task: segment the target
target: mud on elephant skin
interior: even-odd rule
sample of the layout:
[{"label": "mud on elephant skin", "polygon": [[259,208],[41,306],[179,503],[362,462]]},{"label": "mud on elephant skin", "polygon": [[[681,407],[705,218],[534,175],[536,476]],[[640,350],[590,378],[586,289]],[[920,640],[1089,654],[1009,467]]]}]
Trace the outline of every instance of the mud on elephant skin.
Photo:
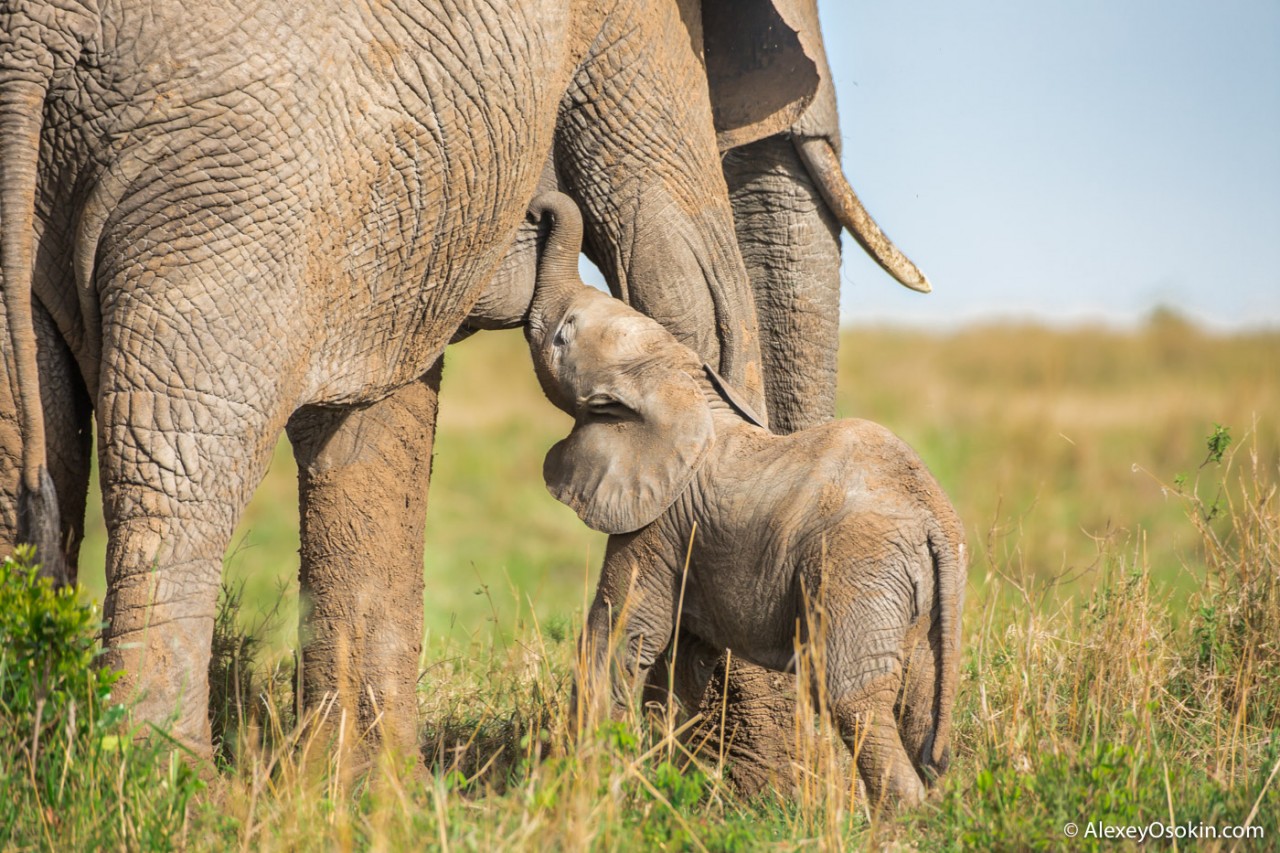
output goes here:
[{"label": "mud on elephant skin", "polygon": [[[182,701],[175,734],[201,754],[209,751],[205,672],[223,552],[281,430],[287,428],[298,456],[303,510],[303,585],[318,620],[303,640],[307,703],[334,692],[362,730],[380,707],[388,738],[408,750],[415,714],[412,668],[421,639],[421,523],[430,471],[430,460],[441,352],[476,302],[514,235],[552,149],[559,177],[591,213],[590,245],[620,291],[656,316],[764,406],[754,305],[737,247],[701,59],[690,33],[689,5],[670,0],[467,2],[451,11],[433,0],[399,0],[377,5],[215,2],[194,19],[183,3],[22,3],[0,0],[0,259],[4,298],[0,441],[0,546],[35,537],[50,565],[65,542],[76,543],[88,470],[89,412],[96,416],[108,536],[107,661],[126,670],[119,694],[137,698],[139,715],[160,722]],[[389,583],[404,611],[369,631]],[[357,493],[386,513],[344,514]],[[363,571],[371,545],[379,570]],[[408,454],[404,435],[424,443]]]},{"label": "mud on elephant skin", "polygon": [[583,636],[584,671],[579,687],[584,717],[597,720],[607,704],[626,705],[629,689],[670,645],[679,609],[682,627],[709,645],[773,670],[788,671],[794,664],[796,634],[820,644],[826,705],[854,757],[873,804],[919,802],[928,781],[945,769],[958,673],[965,556],[962,526],[945,495],[914,452],[884,428],[862,419],[834,421],[786,436],[773,435],[730,384],[659,324],[577,280],[576,257],[581,228],[573,201],[558,193],[538,197],[532,207],[553,219],[526,328],[534,365],[549,400],[576,418],[572,433],[549,451],[543,470],[549,490],[594,529],[611,534],[597,593]]},{"label": "mud on elephant skin", "polygon": [[[682,14],[705,65],[725,180],[733,209],[737,243],[747,269],[757,313],[765,403],[770,429],[784,434],[830,421],[835,412],[842,226],[898,283],[927,293],[931,286],[922,272],[893,245],[862,206],[840,167],[841,139],[834,87],[826,59],[815,0],[705,0],[682,3]],[[742,660],[710,659],[704,667],[693,666],[694,654],[680,658],[674,680],[682,708],[723,719],[736,736],[726,744],[705,724],[690,731],[690,741],[736,757],[731,776],[739,791],[760,792],[787,766],[795,698],[785,679]],[[462,333],[523,324],[535,280],[538,222],[523,226]],[[602,269],[614,295],[654,314],[683,341],[715,363],[703,346],[711,318],[696,324],[698,336],[673,323],[671,310],[651,311],[653,287],[645,287],[639,268],[619,269],[616,239],[600,239],[596,223],[600,196],[587,192],[583,208],[587,237],[583,251]],[[573,195],[580,184],[557,173],[572,174],[573,163],[556,163],[557,147],[540,180],[540,190],[563,188]],[[727,695],[713,685],[713,671],[728,679],[731,702],[713,715],[701,698]],[[649,683],[654,692],[667,690],[668,676],[655,667]],[[673,280],[660,290],[677,294],[684,286]],[[692,649],[696,638],[682,637],[681,648]]]}]

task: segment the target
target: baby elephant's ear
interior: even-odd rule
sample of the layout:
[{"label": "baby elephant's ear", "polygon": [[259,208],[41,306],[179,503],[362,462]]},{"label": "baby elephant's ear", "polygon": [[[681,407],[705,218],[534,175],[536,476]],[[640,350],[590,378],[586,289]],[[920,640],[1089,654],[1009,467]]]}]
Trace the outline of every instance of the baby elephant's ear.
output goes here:
[{"label": "baby elephant's ear", "polygon": [[552,495],[575,510],[584,523],[596,530],[612,534],[632,532],[652,522],[676,500],[690,482],[715,439],[710,409],[700,388],[685,371],[658,363],[633,371],[619,372],[594,388],[578,406],[574,430],[547,453],[543,476]]}]

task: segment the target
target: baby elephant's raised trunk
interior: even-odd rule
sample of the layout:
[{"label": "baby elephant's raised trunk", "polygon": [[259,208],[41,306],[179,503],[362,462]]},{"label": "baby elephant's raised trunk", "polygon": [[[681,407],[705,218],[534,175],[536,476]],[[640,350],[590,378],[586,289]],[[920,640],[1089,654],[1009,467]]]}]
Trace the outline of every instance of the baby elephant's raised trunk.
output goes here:
[{"label": "baby elephant's raised trunk", "polygon": [[550,227],[538,265],[538,274],[529,313],[526,334],[531,346],[535,351],[540,350],[548,343],[546,339],[566,312],[570,301],[582,286],[577,267],[583,232],[582,218],[577,206],[568,196],[558,192],[547,192],[537,196],[530,204],[530,212],[539,219],[550,217]]}]

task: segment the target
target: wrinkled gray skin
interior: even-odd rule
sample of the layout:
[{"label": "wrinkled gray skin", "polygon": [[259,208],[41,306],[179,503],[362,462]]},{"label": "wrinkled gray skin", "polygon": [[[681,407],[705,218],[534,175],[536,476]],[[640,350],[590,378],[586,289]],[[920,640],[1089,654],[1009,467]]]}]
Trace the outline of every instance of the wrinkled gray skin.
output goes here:
[{"label": "wrinkled gray skin", "polygon": [[[362,730],[377,717],[393,745],[411,744],[420,624],[422,535],[442,348],[466,314],[506,309],[476,304],[484,280],[530,269],[531,233],[514,228],[549,147],[556,181],[578,196],[588,216],[588,251],[618,292],[649,312],[747,390],[762,411],[754,316],[725,215],[707,112],[714,107],[721,149],[798,129],[823,62],[815,28],[789,40],[777,21],[801,29],[806,3],[755,3],[762,30],[751,35],[744,9],[733,29],[777,48],[742,55],[782,61],[741,75],[709,30],[706,50],[720,59],[701,65],[701,17],[694,3],[626,2],[601,10],[588,3],[519,3],[499,14],[479,3],[437,22],[431,2],[392,2],[356,17],[344,8],[213,5],[194,20],[180,4],[60,2],[27,4],[0,2],[0,251],[6,367],[0,379],[0,544],[35,540],[51,575],[74,578],[88,474],[90,411],[97,410],[109,544],[110,663],[130,668],[124,691],[145,694],[141,713],[158,720],[182,697],[179,737],[206,752],[202,674],[221,553],[281,426],[286,423],[300,467],[302,587],[311,608],[304,637],[302,694],[313,708],[332,690]],[[834,310],[830,336],[811,345],[834,365]],[[827,173],[827,196],[852,195],[842,177]],[[795,364],[809,364],[809,345],[791,337]],[[828,263],[828,295],[835,300],[837,254]],[[791,191],[788,178],[747,195]],[[490,273],[506,245],[512,245],[498,274]],[[833,99],[827,138],[836,146]],[[715,104],[700,95],[709,78]],[[758,97],[772,78],[774,98]]]},{"label": "wrinkled gray skin", "polygon": [[[702,44],[724,173],[733,209],[738,242],[750,279],[758,316],[769,428],[784,435],[834,418],[839,327],[840,231],[842,225],[896,281],[926,293],[931,287],[922,272],[895,248],[861,205],[839,167],[841,142],[835,96],[820,31],[815,0],[779,0],[773,4],[756,2],[703,2],[700,16],[691,1],[681,5],[694,42]],[[689,729],[689,742],[734,758],[731,778],[741,792],[753,793],[787,784],[793,729],[794,693],[787,678],[738,659],[728,673],[729,660],[691,636],[683,636],[674,680],[661,665],[653,670],[649,685],[657,697],[674,681],[682,707],[692,712],[729,696],[729,707],[704,717],[725,718],[735,737],[725,744],[709,723]],[[534,283],[536,224],[523,227],[466,329],[507,328],[520,322]],[[631,289],[593,237],[593,211],[588,205],[586,254],[603,270],[614,295],[658,318],[680,337],[679,327]],[[545,168],[541,189],[564,188],[581,201],[570,181],[558,181],[554,161]],[[681,341],[704,353],[697,340],[681,337]],[[812,69],[794,59],[801,54],[813,62]]]},{"label": "wrinkled gray skin", "polygon": [[561,177],[590,190],[593,243],[632,296],[762,401],[754,306],[734,238],[702,68],[676,4],[654,0],[602,4],[551,0],[443,5],[423,0],[377,4],[212,3],[195,15],[179,2],[5,2],[0,7],[0,212],[7,354],[3,388],[6,539],[32,539],[55,508],[69,521],[37,544],[55,575],[62,536],[77,540],[88,465],[87,412],[97,416],[108,545],[107,663],[127,671],[119,694],[138,698],[142,717],[161,721],[179,704],[176,735],[199,753],[209,753],[206,669],[222,556],[237,519],[286,426],[299,460],[303,518],[302,585],[311,606],[302,691],[311,706],[335,689],[350,722],[381,719],[381,732],[396,746],[412,746],[422,612],[421,536],[442,349],[469,314],[517,230],[553,144]]},{"label": "wrinkled gray skin", "polygon": [[[526,328],[534,365],[549,400],[576,418],[572,433],[549,452],[543,469],[549,490],[592,527],[611,535],[596,597],[586,621],[580,709],[588,723],[602,714],[610,694],[616,708],[671,643],[677,617],[690,636],[771,670],[792,669],[796,632],[820,646],[826,701],[874,803],[916,804],[924,795],[924,782],[945,769],[957,674],[964,567],[963,529],[950,503],[914,452],[880,425],[860,420],[833,421],[785,436],[772,435],[730,384],[656,322],[576,280],[576,259],[580,222],[571,199],[550,193],[535,200],[533,209],[554,219]],[[618,663],[610,679],[611,650]]]}]

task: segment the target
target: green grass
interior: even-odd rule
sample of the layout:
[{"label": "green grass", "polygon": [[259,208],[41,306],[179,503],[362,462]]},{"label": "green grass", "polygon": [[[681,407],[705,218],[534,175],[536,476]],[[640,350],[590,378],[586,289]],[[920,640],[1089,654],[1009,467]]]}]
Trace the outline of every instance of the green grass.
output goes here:
[{"label": "green grass", "polygon": [[[1280,333],[1215,338],[1166,316],[1133,333],[996,326],[937,336],[895,329],[851,329],[842,344],[839,413],[877,419],[912,442],[941,480],[967,524],[972,553],[955,755],[939,796],[919,810],[875,823],[851,800],[847,758],[826,738],[820,721],[805,727],[796,799],[743,804],[722,784],[714,756],[693,766],[668,728],[635,719],[570,744],[565,718],[577,623],[604,544],[544,492],[541,456],[569,425],[540,395],[519,334],[483,334],[449,351],[427,534],[422,731],[432,770],[418,779],[385,765],[366,777],[349,778],[292,717],[289,688],[297,571],[294,468],[284,444],[235,537],[226,577],[243,586],[240,606],[227,611],[223,645],[251,661],[252,680],[240,685],[247,725],[233,725],[232,762],[202,790],[156,783],[176,770],[137,751],[104,755],[118,782],[112,792],[77,794],[64,806],[74,818],[56,826],[28,807],[4,846],[383,847],[474,849],[725,849],[910,846],[925,849],[1058,849],[1065,822],[1251,824],[1267,833],[1241,850],[1274,846],[1280,812],[1280,625],[1280,527],[1275,492],[1280,466]],[[88,599],[101,594],[101,526],[88,537],[82,571]],[[1215,424],[1229,425],[1234,442],[1221,462],[1206,461]],[[0,788],[28,794],[19,761],[5,763]],[[274,608],[278,614],[247,648],[237,643]],[[1118,846],[1081,836],[1083,850]],[[1181,845],[1230,850],[1233,841]],[[149,817],[178,814],[180,824]]]},{"label": "green grass", "polygon": [[[1089,329],[1060,332],[1031,327],[977,328],[941,336],[894,329],[851,329],[842,342],[838,415],[871,418],[887,425],[916,447],[950,494],[975,541],[983,540],[992,526],[1014,530],[1019,559],[1042,577],[1085,568],[1094,560],[1096,538],[1128,536],[1146,530],[1154,574],[1185,594],[1197,587],[1196,536],[1183,525],[1183,509],[1164,492],[1178,474],[1194,474],[1204,457],[1203,440],[1217,422],[1231,425],[1239,438],[1259,419],[1258,446],[1264,460],[1280,460],[1280,333],[1217,338],[1166,318],[1132,334]],[[548,496],[540,479],[544,452],[568,431],[570,421],[541,397],[519,332],[480,334],[448,351],[427,530],[425,615],[432,637],[485,633],[496,613],[499,626],[511,630],[517,601],[543,619],[568,618],[581,606],[584,575],[595,576],[604,541]],[[233,538],[227,561],[227,578],[246,584],[247,620],[256,608],[273,606],[281,588],[296,596],[297,547],[296,468],[284,440]],[[95,484],[80,577],[90,594],[101,600],[105,543]],[[294,641],[283,628],[274,639],[286,646]]]}]

